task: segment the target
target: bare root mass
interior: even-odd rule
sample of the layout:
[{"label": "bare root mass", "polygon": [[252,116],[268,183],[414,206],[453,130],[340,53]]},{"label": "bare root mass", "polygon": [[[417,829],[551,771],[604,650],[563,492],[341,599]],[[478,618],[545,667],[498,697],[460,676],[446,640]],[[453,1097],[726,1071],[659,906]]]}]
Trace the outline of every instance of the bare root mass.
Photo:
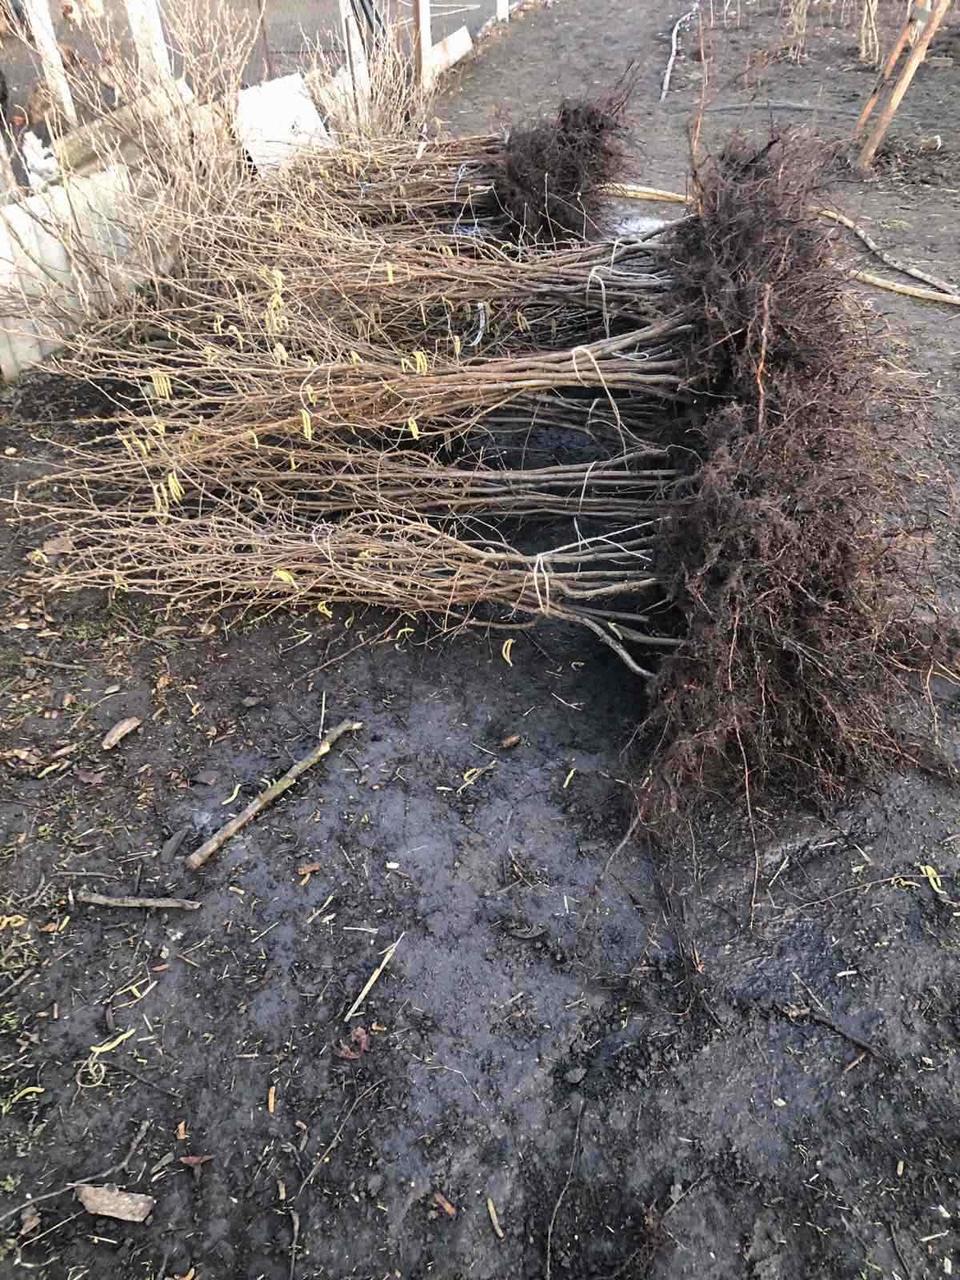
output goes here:
[{"label": "bare root mass", "polygon": [[518,230],[545,241],[584,237],[593,226],[600,209],[604,185],[620,178],[625,160],[623,117],[634,85],[629,71],[619,88],[602,102],[563,100],[555,117],[525,129],[512,130],[493,186],[499,203]]},{"label": "bare root mass", "polygon": [[921,587],[918,558],[906,556],[894,453],[881,443],[876,424],[880,399],[893,397],[888,380],[881,380],[865,320],[846,292],[830,237],[813,213],[827,158],[816,141],[790,133],[760,148],[737,137],[695,173],[696,218],[679,229],[672,274],[697,328],[691,351],[691,386],[697,388],[697,414],[681,440],[690,476],[676,489],[686,500],[657,543],[656,570],[683,619],[685,642],[659,669],[649,726],[665,743],[657,768],[669,787],[741,779],[760,790],[774,783],[810,798],[835,793],[847,782],[910,753],[891,719],[918,672],[935,670],[929,591]]},{"label": "bare root mass", "polygon": [[653,780],[658,806],[688,783],[784,785],[826,793],[902,748],[888,724],[891,688],[923,665],[928,647],[910,643],[917,597],[906,585],[889,521],[889,465],[871,424],[877,365],[828,238],[808,213],[817,175],[812,143],[786,137],[757,152],[738,140],[696,172],[697,211],[662,235],[583,240],[605,181],[619,174],[621,95],[602,104],[564,103],[555,121],[499,139],[383,135],[370,119],[340,121],[338,149],[304,155],[275,178],[202,163],[172,184],[166,168],[131,198],[129,235],[148,244],[149,281],[69,339],[62,372],[116,386],[117,413],[94,442],[60,443],[61,465],[33,486],[21,514],[59,528],[57,562],[33,553],[39,578],[58,590],[95,588],[153,596],[164,607],[233,617],[307,606],[329,617],[340,606],[381,605],[431,617],[445,631],[471,624],[515,629],[551,619],[577,624],[602,641],[646,684],[653,706],[645,725],[661,746]]}]

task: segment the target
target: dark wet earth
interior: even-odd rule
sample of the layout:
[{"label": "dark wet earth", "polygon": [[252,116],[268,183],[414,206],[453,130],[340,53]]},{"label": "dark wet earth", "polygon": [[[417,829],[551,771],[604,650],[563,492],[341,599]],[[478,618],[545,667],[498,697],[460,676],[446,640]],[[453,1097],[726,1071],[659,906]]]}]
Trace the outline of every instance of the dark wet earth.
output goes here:
[{"label": "dark wet earth", "polygon": [[[932,1278],[958,1267],[960,801],[953,786],[925,777],[896,778],[823,819],[758,809],[756,846],[739,812],[720,809],[665,842],[631,830],[631,789],[644,767],[628,745],[643,708],[641,686],[578,633],[543,628],[517,639],[506,663],[498,635],[431,641],[417,620],[372,615],[289,622],[225,636],[93,600],[51,601],[45,613],[20,604],[11,578],[0,652],[0,888],[0,1275],[89,1278],[546,1280]],[[512,85],[518,114],[592,80],[608,83],[633,53],[648,67],[637,118],[648,155],[638,174],[660,186],[682,181],[683,117],[672,109],[699,91],[689,63],[678,64],[675,99],[653,114],[671,21],[653,5],[569,3],[529,15],[462,74],[445,108],[464,128],[482,125]],[[845,195],[903,257],[955,276],[957,195],[947,173],[921,186],[906,173]],[[936,409],[927,469],[954,465],[959,332],[953,318],[882,294],[874,300]],[[364,724],[199,872],[185,870],[183,857],[345,717]],[[854,100],[868,81],[826,42],[808,67],[771,65],[772,96]],[[50,382],[28,381],[7,400],[0,442],[13,483],[29,474],[26,418],[76,414]],[[68,1185],[119,1164],[134,1142],[128,1166],[105,1180],[157,1200],[142,1225],[87,1214]],[[149,914],[82,904],[80,892],[192,898],[200,909]],[[916,86],[914,109],[932,112],[958,85],[943,67]],[[19,572],[35,535],[9,527],[5,565]],[[958,703],[944,690],[939,712],[945,743],[957,742]],[[143,723],[110,753],[100,747],[106,730],[129,715]],[[751,40],[770,40],[773,26],[756,23]]]}]

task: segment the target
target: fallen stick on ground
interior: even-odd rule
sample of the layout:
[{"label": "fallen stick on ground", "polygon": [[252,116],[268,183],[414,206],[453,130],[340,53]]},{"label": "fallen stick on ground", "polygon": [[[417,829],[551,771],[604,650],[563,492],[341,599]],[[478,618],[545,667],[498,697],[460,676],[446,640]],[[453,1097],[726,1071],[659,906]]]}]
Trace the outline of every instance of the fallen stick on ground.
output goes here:
[{"label": "fallen stick on ground", "polygon": [[[817,215],[845,227],[855,234],[871,252],[893,269],[935,286],[928,289],[902,284],[868,272],[855,270],[850,273],[852,279],[879,289],[926,301],[938,302],[960,307],[960,294],[955,293],[948,283],[901,262],[882,250],[860,226],[844,215],[828,209],[820,209]],[[628,183],[609,184],[604,190],[611,196],[642,201],[690,204],[690,199],[680,193]]]},{"label": "fallen stick on ground", "polygon": [[346,720],[340,723],[307,755],[252,801],[235,817],[230,820],[185,860],[185,865],[192,870],[200,868],[230,839],[290,788],[300,776],[320,761],[344,733],[360,731],[362,722]]},{"label": "fallen stick on ground", "polygon": [[349,1022],[359,1011],[368,995],[391,961],[404,935],[403,933],[385,951],[380,963],[373,972],[344,1018],[344,1022]]},{"label": "fallen stick on ground", "polygon": [[874,1044],[862,1038],[855,1033],[846,1029],[828,1016],[810,1008],[796,1009],[789,1006],[776,1005],[776,1011],[794,1023],[806,1019],[824,1027],[882,1062],[891,1062],[886,1053]]},{"label": "fallen stick on ground", "polygon": [[564,1198],[571,1184],[579,1152],[580,1133],[585,1106],[585,1102],[581,1099],[578,1112],[574,1135],[571,1159],[567,1175],[554,1206],[548,1226],[546,1242],[545,1271],[545,1280],[551,1280],[552,1270],[552,1247],[553,1233],[557,1217]]},{"label": "fallen stick on ground", "polygon": [[797,112],[817,112],[827,115],[847,117],[853,117],[857,114],[853,109],[833,108],[824,103],[808,103],[792,101],[764,100],[758,99],[750,102],[717,104],[705,106],[704,111],[714,113],[725,113],[755,110],[781,110]]},{"label": "fallen stick on ground", "polygon": [[201,905],[199,901],[176,898],[161,898],[129,897],[123,896],[115,897],[80,891],[74,895],[77,901],[85,905],[134,909],[157,910],[179,909],[191,911],[199,909]]},{"label": "fallen stick on ground", "polygon": [[852,279],[884,290],[916,299],[954,306],[960,306],[960,295],[943,293],[930,289],[903,284],[881,277],[869,272],[859,271],[854,271],[850,273]]},{"label": "fallen stick on ground", "polygon": [[296,1199],[310,1183],[323,1166],[330,1154],[337,1144],[352,1114],[364,1099],[379,1089],[381,1082],[378,1081],[358,1094],[348,1109],[330,1142],[316,1161],[303,1181],[294,1198]]},{"label": "fallen stick on ground", "polygon": [[661,103],[665,100],[669,91],[672,74],[678,53],[680,32],[698,13],[700,6],[701,0],[695,0],[691,9],[680,17],[673,26],[671,37],[671,52],[664,72],[659,99]]},{"label": "fallen stick on ground", "polygon": [[859,238],[871,253],[891,269],[912,277],[951,297],[957,296],[957,289],[948,282],[898,260],[881,248],[864,229],[847,216],[834,210],[823,208],[818,215],[846,228]]}]

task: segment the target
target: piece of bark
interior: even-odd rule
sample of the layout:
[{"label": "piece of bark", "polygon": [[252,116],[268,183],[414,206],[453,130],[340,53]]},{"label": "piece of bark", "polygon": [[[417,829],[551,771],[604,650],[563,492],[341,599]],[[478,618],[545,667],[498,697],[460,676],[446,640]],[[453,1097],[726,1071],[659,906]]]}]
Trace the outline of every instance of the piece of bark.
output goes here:
[{"label": "piece of bark", "polygon": [[101,746],[105,750],[112,750],[127,736],[142,725],[142,719],[138,717],[127,717],[114,725],[103,738]]},{"label": "piece of bark", "polygon": [[129,1222],[139,1223],[145,1221],[155,1208],[156,1202],[152,1196],[124,1191],[115,1187],[84,1184],[76,1187],[76,1195],[88,1213]]}]

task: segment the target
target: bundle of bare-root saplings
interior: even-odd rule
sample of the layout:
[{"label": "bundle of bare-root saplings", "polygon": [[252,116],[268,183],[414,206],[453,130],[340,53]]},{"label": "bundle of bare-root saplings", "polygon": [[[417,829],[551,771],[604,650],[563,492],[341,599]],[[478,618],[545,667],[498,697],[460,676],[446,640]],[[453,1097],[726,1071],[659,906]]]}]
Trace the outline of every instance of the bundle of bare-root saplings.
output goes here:
[{"label": "bundle of bare-root saplings", "polygon": [[56,589],[97,588],[152,596],[162,607],[235,616],[372,604],[430,616],[444,631],[471,624],[511,629],[557,619],[583,626],[648,683],[644,699],[666,789],[691,779],[789,777],[828,790],[874,759],[901,749],[888,724],[889,683],[925,661],[889,526],[885,457],[870,422],[877,370],[827,236],[810,211],[816,144],[788,137],[758,149],[738,140],[696,171],[694,212],[659,234],[603,238],[602,187],[621,173],[620,97],[601,104],[564,103],[555,119],[504,138],[344,138],[338,149],[305,157],[273,179],[240,174],[219,197],[201,174],[198,197],[150,200],[151,235],[177,248],[173,264],[109,318],[86,326],[62,362],[63,370],[123,387],[116,415],[93,443],[64,445],[63,465],[32,490],[32,513],[66,533],[70,550],[43,572]]}]

